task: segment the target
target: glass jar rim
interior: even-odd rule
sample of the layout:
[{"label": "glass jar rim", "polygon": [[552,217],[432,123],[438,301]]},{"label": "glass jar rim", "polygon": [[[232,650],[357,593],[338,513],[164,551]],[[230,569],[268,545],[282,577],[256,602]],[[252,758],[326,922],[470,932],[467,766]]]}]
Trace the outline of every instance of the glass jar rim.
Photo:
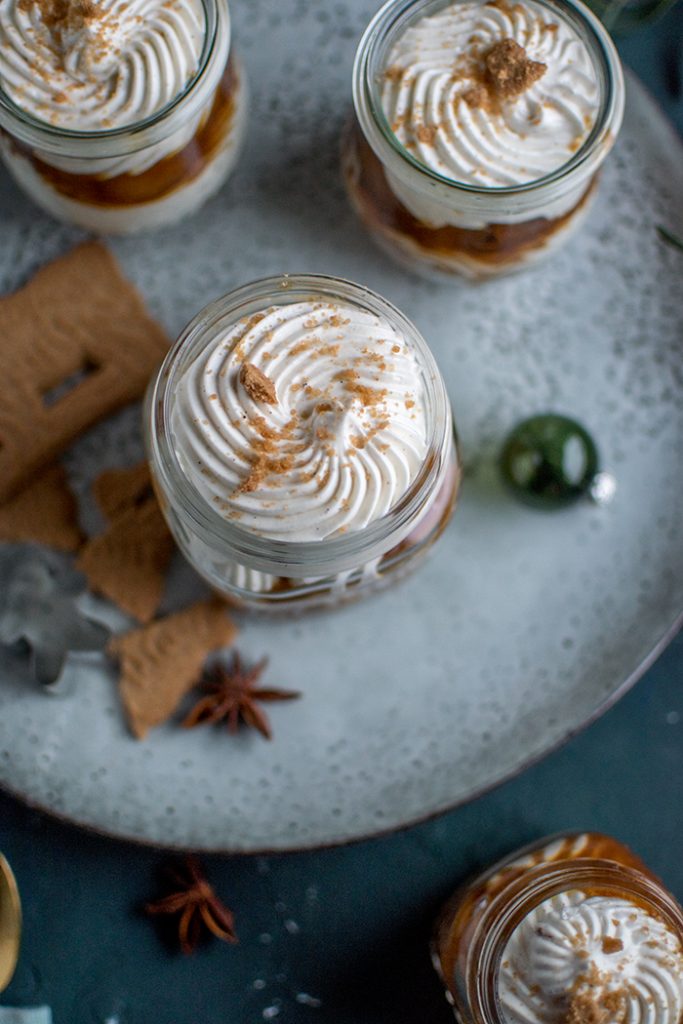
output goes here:
[{"label": "glass jar rim", "polygon": [[605,859],[578,858],[537,865],[512,881],[495,897],[480,919],[473,937],[468,967],[468,991],[472,1006],[474,1024],[506,1024],[500,1008],[496,980],[507,939],[527,914],[545,900],[560,893],[585,887],[590,889],[591,895],[599,895],[602,889],[623,898],[635,897],[672,929],[683,945],[683,909],[654,875],[646,874],[636,868]]},{"label": "glass jar rim", "polygon": [[353,72],[353,96],[355,111],[367,140],[381,160],[383,153],[398,156],[403,166],[418,173],[436,186],[476,197],[496,195],[517,196],[564,181],[574,170],[585,169],[587,173],[598,167],[618,132],[623,117],[624,87],[621,63],[612,39],[596,15],[580,0],[532,0],[536,4],[559,12],[575,26],[588,31],[588,40],[594,61],[602,81],[601,109],[589,136],[570,159],[544,176],[513,185],[484,186],[458,181],[440,174],[420,161],[403,146],[392,129],[385,115],[377,87],[378,64],[386,55],[386,41],[392,32],[412,21],[416,9],[432,2],[437,9],[450,4],[455,0],[387,0],[367,26],[357,49]]},{"label": "glass jar rim", "polygon": [[[70,142],[76,144],[110,143],[119,140],[129,141],[144,134],[141,146],[151,145],[161,139],[167,121],[186,100],[194,95],[213,59],[218,46],[219,12],[226,18],[229,53],[231,28],[229,8],[226,2],[219,7],[220,0],[200,0],[204,11],[206,22],[203,45],[196,71],[179,93],[160,109],[140,120],[116,127],[87,130],[59,127],[36,117],[15,103],[0,84],[0,125],[12,135],[27,143],[51,149]],[[46,140],[51,140],[53,146],[45,146]]]},{"label": "glass jar rim", "polygon": [[[185,328],[169,351],[149,391],[146,415],[148,455],[166,493],[178,496],[186,513],[190,513],[194,527],[211,540],[229,546],[234,555],[257,567],[295,564],[307,571],[314,562],[347,563],[350,567],[384,553],[387,539],[405,535],[419,518],[425,494],[437,483],[445,466],[446,446],[453,432],[450,406],[442,376],[427,343],[412,322],[392,304],[369,288],[341,278],[315,274],[286,274],[260,279],[235,289],[204,307]],[[328,299],[349,301],[363,309],[386,317],[401,329],[419,355],[431,410],[431,426],[427,456],[418,474],[396,504],[384,515],[361,530],[317,541],[285,541],[257,534],[220,515],[201,494],[184,472],[170,438],[171,405],[175,383],[190,361],[228,325],[263,308],[265,304],[276,304],[279,296],[288,303],[303,298]]]}]

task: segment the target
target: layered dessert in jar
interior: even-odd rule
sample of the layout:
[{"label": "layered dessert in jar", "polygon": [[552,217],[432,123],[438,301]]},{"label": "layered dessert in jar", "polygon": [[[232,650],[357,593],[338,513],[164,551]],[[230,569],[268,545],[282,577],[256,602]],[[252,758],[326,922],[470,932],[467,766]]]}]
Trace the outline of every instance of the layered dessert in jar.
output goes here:
[{"label": "layered dessert in jar", "polygon": [[122,234],[162,227],[193,212],[222,185],[236,163],[246,124],[246,94],[243,71],[231,52],[230,16],[224,0],[0,0],[0,152],[9,171],[35,202],[52,215],[92,231]]},{"label": "layered dessert in jar", "polygon": [[367,289],[341,280],[311,275],[266,279],[240,289],[202,310],[171,350],[150,393],[145,417],[150,465],[164,513],[184,555],[213,587],[246,607],[275,609],[337,603],[377,589],[399,578],[421,560],[451,518],[461,474],[451,412],[442,378],[428,347],[413,325],[394,307]]},{"label": "layered dessert in jar", "polygon": [[410,268],[438,276],[455,274],[479,280],[524,268],[556,249],[585,216],[594,196],[599,168],[614,144],[623,117],[624,89],[619,59],[609,36],[595,16],[577,0],[389,0],[367,29],[356,55],[353,84],[355,117],[343,141],[343,174],[352,205],[383,248]]},{"label": "layered dessert in jar", "polygon": [[458,1020],[465,1024],[663,1024],[679,1024],[683,1016],[683,910],[661,883],[627,847],[607,836],[591,833],[554,836],[512,855],[460,890],[445,907],[437,926],[432,955]]}]

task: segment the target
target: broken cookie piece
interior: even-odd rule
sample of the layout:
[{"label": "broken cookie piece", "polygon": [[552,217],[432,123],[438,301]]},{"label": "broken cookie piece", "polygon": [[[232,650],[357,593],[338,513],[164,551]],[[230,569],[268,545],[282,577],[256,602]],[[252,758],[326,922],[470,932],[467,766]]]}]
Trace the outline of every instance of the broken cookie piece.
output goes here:
[{"label": "broken cookie piece", "polygon": [[61,551],[75,552],[82,542],[83,536],[78,521],[76,500],[69,486],[65,471],[61,465],[53,464],[37,474],[35,478],[0,507],[0,540],[7,542],[31,542],[45,545]]},{"label": "broken cookie piece", "polygon": [[110,599],[124,611],[141,622],[149,622],[154,617],[163,596],[166,572],[174,549],[174,542],[154,495],[139,504],[126,508],[110,524],[105,532],[87,541],[77,558],[77,566],[85,575],[92,590]]},{"label": "broken cookie piece", "polygon": [[111,521],[130,508],[140,505],[154,494],[149,469],[147,462],[143,462],[131,467],[104,470],[93,482],[92,489],[95,500],[105,519]]},{"label": "broken cookie piece", "polygon": [[123,406],[143,396],[149,378],[165,354],[169,343],[163,329],[150,317],[136,288],[124,278],[112,254],[98,241],[80,245],[44,267],[19,291],[0,299],[0,334],[4,340],[0,350],[0,502],[14,494],[87,428]]},{"label": "broken cookie piece", "polygon": [[274,382],[257,367],[251,363],[246,362],[242,364],[239,376],[240,382],[249,396],[255,401],[270,404],[277,404],[278,399]]},{"label": "broken cookie piece", "polygon": [[150,729],[161,724],[171,716],[184,696],[196,683],[207,655],[218,648],[233,644],[237,631],[223,604],[215,599],[197,603],[182,611],[160,619],[149,625],[115,638],[109,643],[109,652],[120,662],[121,674],[119,689],[126,717],[132,732],[139,739],[143,739]]},{"label": "broken cookie piece", "polygon": [[546,64],[531,60],[527,57],[526,50],[512,38],[504,38],[495,44],[488,52],[485,59],[488,80],[490,85],[501,99],[510,100],[520,96],[545,74],[547,68]]}]

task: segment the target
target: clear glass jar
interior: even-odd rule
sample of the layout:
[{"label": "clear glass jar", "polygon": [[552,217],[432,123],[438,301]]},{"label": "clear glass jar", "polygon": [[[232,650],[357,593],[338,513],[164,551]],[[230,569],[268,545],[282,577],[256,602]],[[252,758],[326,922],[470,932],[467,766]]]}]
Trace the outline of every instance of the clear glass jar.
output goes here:
[{"label": "clear glass jar", "polygon": [[595,193],[599,168],[614,144],[623,118],[624,96],[623,74],[616,48],[600,22],[580,0],[537,0],[557,18],[567,20],[588,48],[598,76],[601,100],[596,122],[582,147],[560,168],[529,183],[498,187],[485,187],[453,181],[425,166],[398,140],[383,110],[379,87],[393,45],[408,27],[450,5],[454,0],[389,0],[370,23],[358,47],[353,74],[353,95],[355,115],[342,140],[342,171],[352,206],[382,249],[409,269],[437,278],[459,275],[477,281],[526,268],[555,250],[585,217]]},{"label": "clear glass jar", "polygon": [[[499,996],[501,969],[510,938],[523,920],[541,904],[555,896],[578,891],[593,897],[603,896],[626,902],[661,922],[683,949],[683,910],[662,884],[627,847],[610,837],[592,833],[557,835],[533,844],[509,856],[456,892],[444,908],[437,924],[432,950],[434,965],[446,988],[446,995],[460,1024],[509,1024]],[[664,1015],[658,1019],[666,1024],[678,1024],[677,1018]],[[561,1001],[553,1010],[555,1017],[563,1012]],[[555,977],[561,977],[556,965]]]},{"label": "clear glass jar", "polygon": [[191,214],[219,189],[237,162],[245,131],[248,102],[243,68],[231,53],[230,16],[226,0],[201,0],[205,15],[205,39],[198,70],[180,94],[159,111],[146,119],[122,127],[92,131],[68,130],[41,121],[22,109],[0,88],[0,155],[20,187],[41,207],[55,217],[96,233],[127,234],[163,227]]},{"label": "clear glass jar", "polygon": [[[182,552],[203,578],[238,605],[254,609],[286,610],[335,605],[388,586],[417,565],[444,529],[453,512],[460,480],[460,464],[450,406],[441,374],[428,347],[414,325],[388,302],[368,289],[343,280],[315,275],[298,275],[264,279],[238,289],[206,307],[191,322],[170,351],[148,393],[145,415],[147,452],[157,493],[165,516]],[[388,512],[362,529],[316,541],[301,542],[270,539],[242,527],[237,521],[224,518],[190,481],[175,451],[171,424],[176,387],[188,367],[235,324],[268,308],[302,301],[347,303],[385,318],[410,344],[420,366],[428,426],[428,445],[423,464],[409,488]]]}]

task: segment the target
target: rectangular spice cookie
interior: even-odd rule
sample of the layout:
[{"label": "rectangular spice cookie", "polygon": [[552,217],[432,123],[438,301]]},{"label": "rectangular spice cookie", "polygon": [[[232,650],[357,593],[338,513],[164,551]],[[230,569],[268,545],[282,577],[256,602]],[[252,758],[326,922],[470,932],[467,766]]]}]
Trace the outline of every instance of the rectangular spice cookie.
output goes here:
[{"label": "rectangular spice cookie", "polygon": [[121,407],[141,397],[149,379],[167,350],[168,340],[162,328],[150,317],[137,290],[124,278],[112,254],[99,242],[86,242],[39,270],[29,283],[15,293],[0,300],[0,502],[6,499],[67,447],[81,432]]}]

